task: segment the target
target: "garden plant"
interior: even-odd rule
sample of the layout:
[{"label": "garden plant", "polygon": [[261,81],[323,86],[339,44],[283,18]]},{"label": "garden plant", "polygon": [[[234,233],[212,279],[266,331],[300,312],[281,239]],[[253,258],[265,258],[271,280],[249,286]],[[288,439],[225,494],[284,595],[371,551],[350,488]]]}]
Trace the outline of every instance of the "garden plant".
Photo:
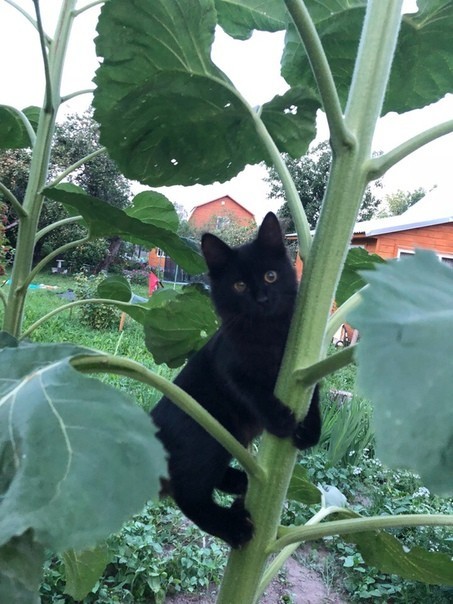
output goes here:
[{"label": "garden plant", "polygon": [[[256,530],[249,545],[230,554],[217,600],[222,604],[253,604],[298,545],[337,534],[356,546],[365,561],[388,573],[439,585],[453,585],[453,562],[448,554],[416,547],[407,551],[386,528],[453,525],[452,515],[406,514],[367,517],[324,499],[317,512],[302,526],[281,527],[280,518],[289,486],[291,498],[319,502],[321,493],[299,472],[293,474],[297,453],[291,442],[264,434],[256,455],[243,448],[189,396],[164,377],[129,359],[70,344],[33,343],[33,331],[63,309],[94,302],[113,305],[143,325],[146,342],[156,361],[177,368],[218,326],[205,289],[196,286],[158,292],[145,304],[130,304],[131,292],[126,279],[112,276],[99,286],[97,299],[75,301],[45,315],[23,330],[23,316],[28,287],[40,271],[66,250],[99,237],[118,237],[143,246],[163,248],[187,273],[202,274],[205,264],[195,245],[177,235],[178,219],[170,200],[151,190],[139,193],[125,210],[112,207],[63,180],[82,163],[107,150],[125,176],[149,186],[207,184],[232,178],[247,165],[264,161],[279,173],[297,232],[304,273],[276,393],[301,419],[306,413],[315,382],[356,360],[360,388],[373,403],[376,450],[383,463],[413,468],[434,493],[453,495],[453,427],[451,356],[453,273],[427,251],[397,263],[380,263],[360,252],[348,255],[349,242],[366,186],[416,149],[453,130],[453,120],[434,126],[378,157],[372,155],[372,140],[380,116],[390,111],[402,112],[428,105],[453,91],[452,0],[418,0],[418,12],[402,15],[402,0],[343,1],[257,0],[107,0],[101,11],[95,48],[102,61],[95,78],[94,116],[100,125],[102,147],[50,180],[47,175],[57,111],[65,101],[60,92],[65,53],[74,19],[100,1],[78,8],[76,0],[63,0],[54,36],[43,30],[38,0],[34,0],[35,15],[28,15],[41,42],[46,91],[42,107],[0,107],[0,147],[30,149],[32,157],[27,191],[21,200],[0,183],[2,198],[16,212],[19,228],[9,291],[0,295],[4,304],[1,361],[0,447],[1,479],[0,520],[0,601],[37,603],[45,551],[59,552],[64,559],[68,593],[79,601],[90,591],[108,560],[103,541],[159,492],[159,476],[165,473],[165,455],[144,412],[125,394],[92,375],[110,373],[128,376],[160,391],[195,418],[230,451],[250,476],[246,503]],[[217,24],[233,37],[246,40],[254,29],[268,31],[287,30],[281,70],[289,91],[254,109],[209,57]],[[301,157],[315,136],[315,115],[322,107],[329,123],[332,158],[329,181],[314,237],[282,156]],[[52,251],[33,267],[33,247],[47,232],[75,221],[86,227],[86,236]],[[361,331],[360,343],[328,356],[331,336],[346,317]],[[45,199],[61,202],[72,215],[39,232],[37,224]],[[333,299],[341,305],[332,315]]]}]

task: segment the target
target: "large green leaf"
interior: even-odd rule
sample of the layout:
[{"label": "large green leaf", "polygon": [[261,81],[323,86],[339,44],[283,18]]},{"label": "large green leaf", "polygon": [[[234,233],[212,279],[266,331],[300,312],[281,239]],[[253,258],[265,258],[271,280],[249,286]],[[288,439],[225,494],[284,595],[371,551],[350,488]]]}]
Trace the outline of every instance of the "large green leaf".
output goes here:
[{"label": "large green leaf", "polygon": [[[416,14],[404,15],[383,108],[383,114],[392,111],[403,112],[418,108],[434,102],[453,90],[453,82],[451,76],[453,68],[453,50],[450,33],[453,26],[453,3],[449,0],[422,0],[418,2],[419,10]],[[351,81],[367,2],[363,0],[337,0],[327,3],[314,0],[307,0],[307,4],[321,40],[330,65],[343,107],[345,106]],[[288,31],[282,65],[282,74],[290,84],[314,88],[314,79],[305,50],[292,25]]]},{"label": "large green leaf", "polygon": [[342,304],[356,292],[366,285],[366,281],[359,271],[369,270],[373,270],[377,264],[385,263],[385,260],[376,254],[371,254],[361,247],[350,249],[347,256],[335,296],[335,300],[338,305]]},{"label": "large green leaf", "polygon": [[33,534],[29,531],[20,537],[14,537],[7,543],[0,548],[0,602],[4,603],[25,604],[39,604],[40,600],[38,593],[45,556],[43,547],[33,541]]},{"label": "large green leaf", "polygon": [[[97,50],[103,61],[96,75],[95,116],[101,125],[101,139],[126,176],[154,186],[178,184],[206,184],[230,179],[247,165],[268,160],[268,154],[256,131],[256,121],[260,119],[236,90],[226,75],[217,68],[210,58],[216,20],[214,0],[194,0],[189,3],[178,0],[134,0],[127,4],[120,0],[110,0],[103,8],[98,27]],[[262,120],[277,134],[278,147],[283,151],[305,150],[312,139],[317,104],[309,93],[292,92],[291,98],[275,99],[263,107]],[[295,144],[294,129],[302,140]],[[293,110],[307,109],[303,116]]]},{"label": "large green leaf", "polygon": [[9,106],[0,105],[0,149],[9,149],[26,148],[31,146],[30,136],[25,125],[28,119],[31,126],[37,127],[37,120],[39,117],[39,109],[35,107],[30,107],[21,111]]},{"label": "large green leaf", "polygon": [[179,226],[179,219],[174,206],[164,195],[155,191],[145,191],[136,195],[133,200],[132,204],[125,209],[126,214],[131,217],[135,218],[145,223],[154,225],[173,232],[176,232]]},{"label": "large green leaf", "polygon": [[1,464],[0,545],[31,529],[37,542],[55,551],[64,551],[72,547],[79,550],[92,546],[120,528],[126,518],[140,510],[147,500],[157,496],[160,487],[159,476],[165,473],[164,451],[146,414],[123,393],[95,379],[84,376],[73,369],[69,361],[75,356],[91,354],[89,350],[69,345],[41,345],[29,344],[14,348],[4,348],[0,353],[0,458]]},{"label": "large green leaf", "polygon": [[261,115],[262,119],[280,151],[289,153],[292,157],[297,158],[305,154],[308,149],[309,143],[316,137],[316,112],[320,107],[320,103],[316,93],[301,87],[293,87],[282,96],[276,96],[270,102],[263,105]]},{"label": "large green leaf", "polygon": [[[145,342],[148,349],[153,355],[156,363],[165,363],[171,367],[177,367],[183,364],[191,354],[201,348],[218,327],[218,321],[211,301],[207,293],[198,286],[194,285],[184,287],[178,295],[161,306],[155,306],[145,319]],[[150,304],[157,304],[159,298],[165,294],[158,292],[151,297]]]},{"label": "large green leaf", "polygon": [[[439,552],[429,551],[417,546],[409,550],[394,536],[384,531],[368,531],[341,535],[348,542],[355,543],[366,563],[377,568],[384,573],[395,574],[406,579],[420,581],[435,585],[453,585],[453,561],[450,555]],[[333,515],[330,519],[349,519],[353,517],[360,518],[359,514],[349,510]]]},{"label": "large green leaf", "polygon": [[66,584],[64,593],[69,595],[77,601],[83,600],[88,593],[92,590],[107,565],[112,558],[112,554],[107,546],[103,544],[91,549],[80,552],[69,550],[62,555],[64,563]]},{"label": "large green leaf", "polygon": [[453,324],[453,271],[441,263],[433,252],[418,251],[415,256],[377,266],[376,271],[365,273],[370,285],[363,293],[363,300],[358,309],[351,313],[350,322],[360,330],[360,345],[357,353],[359,389],[375,404],[374,417],[378,456],[388,465],[409,467],[420,473],[427,486],[440,493],[453,495],[453,375],[451,363]]},{"label": "large green leaf", "polygon": [[288,499],[298,501],[307,505],[313,505],[321,501],[321,492],[308,478],[308,474],[306,469],[299,465],[296,465],[293,472],[287,494]]},{"label": "large green leaf", "polygon": [[196,250],[194,244],[185,239],[180,237],[174,232],[175,226],[173,214],[169,206],[173,205],[159,193],[147,192],[146,196],[139,194],[138,201],[134,200],[132,208],[127,211],[123,211],[87,194],[81,188],[69,183],[44,189],[44,194],[48,197],[64,204],[72,213],[81,214],[88,227],[90,238],[118,236],[126,240],[149,248],[160,247],[170,256],[187,272],[197,274],[204,272],[206,268],[204,260],[200,253]]},{"label": "large green leaf", "polygon": [[217,10],[219,23],[226,33],[237,39],[249,39],[254,29],[273,32],[285,29],[289,18],[286,8],[282,0],[242,0],[240,3],[235,0],[215,0],[215,5]]}]

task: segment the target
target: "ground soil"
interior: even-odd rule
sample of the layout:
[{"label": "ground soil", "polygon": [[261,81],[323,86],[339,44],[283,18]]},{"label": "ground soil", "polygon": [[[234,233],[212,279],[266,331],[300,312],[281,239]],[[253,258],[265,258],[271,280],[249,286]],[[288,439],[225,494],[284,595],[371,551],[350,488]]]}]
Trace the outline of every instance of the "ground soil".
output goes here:
[{"label": "ground soil", "polygon": [[[347,604],[347,600],[329,589],[324,582],[320,574],[315,571],[305,567],[295,559],[289,559],[283,568],[280,576],[273,581],[260,599],[260,604],[278,604],[285,602],[284,597],[288,597],[286,601],[292,604]],[[215,604],[217,591],[214,587],[206,593],[197,595],[181,594],[170,596],[166,599],[166,604]]]}]

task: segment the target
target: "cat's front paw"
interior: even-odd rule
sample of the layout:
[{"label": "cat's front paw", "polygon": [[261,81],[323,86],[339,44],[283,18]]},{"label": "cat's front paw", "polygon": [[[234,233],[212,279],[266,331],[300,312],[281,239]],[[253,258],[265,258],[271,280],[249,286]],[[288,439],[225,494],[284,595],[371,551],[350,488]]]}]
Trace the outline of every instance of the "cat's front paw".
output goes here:
[{"label": "cat's front paw", "polygon": [[268,431],[274,435],[280,438],[285,438],[291,436],[294,432],[296,428],[296,421],[295,416],[291,410],[288,407],[281,405],[278,410],[278,414],[271,420],[271,425],[267,427]]},{"label": "cat's front paw", "polygon": [[318,388],[317,386],[307,415],[304,420],[298,423],[293,434],[293,442],[298,449],[306,449],[316,445],[319,441],[321,433],[322,422],[319,407],[319,401]]},{"label": "cat's front paw", "polygon": [[234,549],[239,549],[252,539],[254,530],[253,523],[250,514],[245,508],[243,499],[236,499],[229,510],[229,524],[227,532],[224,538]]}]

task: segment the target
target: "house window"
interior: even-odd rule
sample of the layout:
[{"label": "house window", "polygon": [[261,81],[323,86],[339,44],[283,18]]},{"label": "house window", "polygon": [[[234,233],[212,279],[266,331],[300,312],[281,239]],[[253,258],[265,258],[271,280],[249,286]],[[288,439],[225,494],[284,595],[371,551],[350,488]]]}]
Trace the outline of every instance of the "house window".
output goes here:
[{"label": "house window", "polygon": [[412,256],[416,253],[415,252],[414,250],[398,250],[398,258],[400,258]]},{"label": "house window", "polygon": [[[453,268],[453,255],[446,255],[438,253],[436,255],[438,256],[439,260],[448,266],[452,268]],[[398,250],[398,258],[406,257],[414,255],[415,251],[407,250]]]},{"label": "house window", "polygon": [[440,260],[445,264],[450,267],[453,268],[453,256],[449,255],[447,256],[443,255],[439,255]]},{"label": "house window", "polygon": [[220,216],[216,217],[216,230],[220,230],[229,226],[231,222],[230,218],[226,216]]},{"label": "house window", "polygon": [[158,248],[157,249],[157,257],[160,257],[165,258],[165,253],[162,249]]}]

